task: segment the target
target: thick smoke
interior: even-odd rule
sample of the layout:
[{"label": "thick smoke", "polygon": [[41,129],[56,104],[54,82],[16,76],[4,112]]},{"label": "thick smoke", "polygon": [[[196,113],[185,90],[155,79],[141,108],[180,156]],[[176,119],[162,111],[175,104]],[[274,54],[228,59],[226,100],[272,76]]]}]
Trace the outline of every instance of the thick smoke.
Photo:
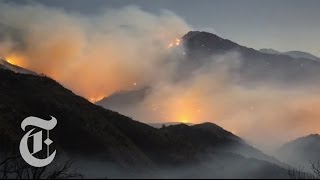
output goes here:
[{"label": "thick smoke", "polygon": [[157,66],[168,52],[166,50],[168,43],[181,36],[191,28],[181,19],[174,14],[168,11],[163,11],[159,14],[151,14],[133,6],[115,10],[113,9],[108,9],[104,12],[90,17],[58,9],[51,8],[36,4],[23,6],[11,4],[1,4],[0,8],[1,56],[7,57],[19,65],[37,72],[45,74],[57,80],[78,94],[92,100],[109,95],[114,92],[119,90],[132,88],[136,85],[141,86],[150,81],[155,75],[154,73]]},{"label": "thick smoke", "polygon": [[271,83],[256,83],[252,84],[243,82],[237,82],[235,71],[239,68],[242,62],[241,54],[234,52],[230,52],[221,56],[213,56],[211,63],[206,64],[194,71],[182,81],[163,80],[159,80],[153,85],[153,89],[139,106],[133,108],[123,109],[119,109],[119,111],[136,118],[148,122],[176,122],[193,123],[212,122],[219,125],[265,150],[270,151],[285,142],[307,134],[315,133],[319,132],[320,122],[318,121],[320,114],[317,108],[320,104],[319,90],[318,85],[312,84],[301,86],[298,84],[294,87],[285,84]]},{"label": "thick smoke", "polygon": [[235,83],[230,74],[241,62],[241,55],[235,52],[231,52],[219,57],[213,57],[212,63],[199,68],[183,81],[174,81],[173,77],[185,53],[172,54],[176,49],[168,49],[168,44],[192,29],[185,21],[169,11],[163,11],[159,14],[151,14],[133,6],[120,9],[107,9],[102,13],[88,17],[72,12],[47,7],[40,5],[25,6],[10,4],[0,4],[0,56],[4,56],[19,65],[39,73],[43,73],[55,79],[78,94],[94,101],[118,91],[137,89],[148,86],[152,86],[152,92],[146,97],[144,101],[129,109],[122,109],[120,112],[145,122],[179,122],[197,123],[208,121],[215,123],[255,143],[266,147],[280,143],[302,135],[319,132],[320,123],[320,112],[316,110],[320,105],[320,101],[317,89],[308,87],[294,89],[270,85],[248,86]]}]

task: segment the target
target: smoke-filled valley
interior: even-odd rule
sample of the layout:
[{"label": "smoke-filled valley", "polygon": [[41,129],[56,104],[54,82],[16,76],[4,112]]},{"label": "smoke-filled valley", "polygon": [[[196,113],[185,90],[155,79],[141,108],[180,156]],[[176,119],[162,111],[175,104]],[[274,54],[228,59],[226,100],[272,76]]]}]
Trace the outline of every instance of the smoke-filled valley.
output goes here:
[{"label": "smoke-filled valley", "polygon": [[[209,32],[199,31],[178,15],[168,10],[162,10],[158,13],[152,13],[136,6],[129,6],[121,8],[108,8],[95,14],[86,15],[76,12],[35,3],[27,4],[20,4],[0,2],[0,123],[0,152],[6,152],[16,145],[21,134],[18,128],[21,120],[30,115],[43,117],[54,116],[62,120],[55,134],[58,150],[77,160],[81,172],[90,177],[151,178],[288,178],[288,170],[302,166],[310,173],[313,169],[308,168],[308,162],[320,160],[320,156],[317,152],[319,140],[315,134],[320,131],[320,113],[317,109],[320,105],[320,62],[307,56],[299,57],[288,54],[272,53],[243,46]],[[312,152],[307,155],[301,149],[307,148]],[[293,141],[302,136],[306,137]]]}]

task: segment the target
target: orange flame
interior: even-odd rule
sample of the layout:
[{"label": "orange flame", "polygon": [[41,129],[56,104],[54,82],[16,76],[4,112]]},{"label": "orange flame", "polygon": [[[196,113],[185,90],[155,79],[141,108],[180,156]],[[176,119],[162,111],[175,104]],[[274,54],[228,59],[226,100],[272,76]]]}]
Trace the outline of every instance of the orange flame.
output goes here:
[{"label": "orange flame", "polygon": [[9,63],[13,65],[19,66],[21,67],[25,67],[26,65],[23,57],[16,54],[11,54],[7,56],[4,58],[4,59]]},{"label": "orange flame", "polygon": [[95,103],[102,100],[105,96],[96,96],[98,97],[93,97],[89,98],[90,102]]},{"label": "orange flame", "polygon": [[172,48],[172,47],[181,45],[181,42],[182,40],[178,38],[173,42],[171,42],[168,46],[168,48]]}]

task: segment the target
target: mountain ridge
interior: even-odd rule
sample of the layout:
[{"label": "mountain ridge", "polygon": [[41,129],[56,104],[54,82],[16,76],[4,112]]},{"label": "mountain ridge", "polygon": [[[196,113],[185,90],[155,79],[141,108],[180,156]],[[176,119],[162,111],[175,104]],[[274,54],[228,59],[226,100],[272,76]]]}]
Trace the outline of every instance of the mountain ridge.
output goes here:
[{"label": "mountain ridge", "polygon": [[5,69],[10,70],[17,73],[28,74],[36,75],[38,74],[34,72],[29,70],[16,65],[12,64],[4,59],[1,59],[0,57],[0,69]]},{"label": "mountain ridge", "polygon": [[[0,124],[0,147],[4,147],[16,149],[23,134],[19,127],[22,120],[30,115],[48,119],[50,114],[58,119],[58,124],[51,136],[54,140],[58,150],[73,155],[97,158],[101,161],[112,162],[125,169],[130,168],[139,169],[145,171],[154,170],[167,165],[178,167],[188,165],[195,165],[202,162],[198,155],[204,156],[206,151],[212,148],[218,150],[220,145],[214,143],[217,135],[209,135],[212,137],[203,143],[200,149],[195,142],[182,139],[175,133],[157,129],[139,122],[115,112],[104,109],[91,103],[85,99],[72,93],[72,92],[48,77],[17,73],[7,70],[0,69]],[[253,164],[257,163],[263,167],[267,166],[276,171],[281,173],[274,176],[281,177],[285,176],[286,170],[268,161],[252,161],[241,155],[233,156],[233,161],[245,161]],[[212,124],[206,124],[206,125],[223,132],[224,130]],[[225,159],[230,152],[223,150],[218,151],[227,155],[219,157]],[[193,128],[195,134],[202,133],[198,130]],[[264,171],[263,175],[267,177],[272,177]],[[187,130],[183,134],[190,134]],[[212,141],[212,145],[206,143]],[[214,155],[214,151],[209,151]]]},{"label": "mountain ridge", "polygon": [[309,135],[297,138],[293,140],[282,145],[277,151],[276,157],[294,167],[303,167],[310,170],[310,163],[316,162],[320,161],[320,154],[319,156],[320,148],[320,135],[318,134],[311,134]]},{"label": "mountain ridge", "polygon": [[263,48],[264,49],[260,49],[259,51],[264,53],[271,54],[276,54],[281,55],[279,54],[286,55],[287,55],[293,58],[308,59],[318,61],[320,61],[320,58],[310,53],[299,51],[291,51],[281,52],[273,49],[269,49]]},{"label": "mountain ridge", "polygon": [[[174,77],[178,77],[176,81],[184,81],[193,76],[193,72],[194,72],[202,68],[212,67],[216,56],[226,56],[228,60],[236,60],[234,67],[231,61],[226,62],[232,64],[231,70],[227,72],[230,83],[234,83],[241,86],[248,87],[253,87],[263,84],[264,86],[269,85],[277,87],[295,87],[298,85],[312,86],[320,83],[320,62],[309,59],[301,58],[293,58],[287,55],[279,54],[270,54],[261,52],[254,49],[246,47],[227,39],[224,39],[214,34],[200,31],[190,31],[182,37],[181,44],[185,50],[184,60],[179,64]],[[144,90],[145,86],[141,88],[121,93],[123,94],[116,93],[104,98],[95,104],[100,105],[108,109],[124,113],[127,108],[133,107],[143,101],[148,95]],[[240,56],[235,58],[227,55],[231,52],[237,52]],[[154,87],[148,86],[151,91],[158,91]],[[117,99],[115,103],[113,102]]]}]

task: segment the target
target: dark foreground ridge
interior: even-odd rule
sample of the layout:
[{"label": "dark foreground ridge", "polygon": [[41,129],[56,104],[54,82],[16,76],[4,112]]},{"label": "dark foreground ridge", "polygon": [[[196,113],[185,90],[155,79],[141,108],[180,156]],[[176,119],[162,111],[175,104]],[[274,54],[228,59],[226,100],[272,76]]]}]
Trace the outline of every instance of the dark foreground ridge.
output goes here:
[{"label": "dark foreground ridge", "polygon": [[[0,69],[0,142],[1,152],[10,151],[16,151],[21,138],[24,133],[20,128],[21,121],[28,116],[37,116],[49,120],[49,115],[58,118],[58,124],[51,136],[54,140],[55,145],[58,152],[63,152],[76,159],[81,159],[85,158],[94,161],[104,162],[123,170],[123,172],[112,176],[117,177],[124,177],[131,176],[129,170],[133,170],[135,177],[151,177],[151,172],[156,172],[154,177],[161,177],[165,174],[169,177],[266,177],[274,178],[287,176],[286,170],[272,163],[279,163],[274,159],[267,156],[247,144],[240,138],[225,130],[213,124],[208,123],[194,126],[180,125],[170,126],[166,128],[157,129],[136,121],[117,113],[95,105],[83,98],[76,95],[53,80],[47,77],[16,73],[8,70]],[[183,171],[189,168],[193,169],[196,167],[200,169],[196,171]],[[236,171],[228,174],[224,171]],[[176,171],[170,175],[168,171]],[[224,168],[223,174],[220,168]]]}]

